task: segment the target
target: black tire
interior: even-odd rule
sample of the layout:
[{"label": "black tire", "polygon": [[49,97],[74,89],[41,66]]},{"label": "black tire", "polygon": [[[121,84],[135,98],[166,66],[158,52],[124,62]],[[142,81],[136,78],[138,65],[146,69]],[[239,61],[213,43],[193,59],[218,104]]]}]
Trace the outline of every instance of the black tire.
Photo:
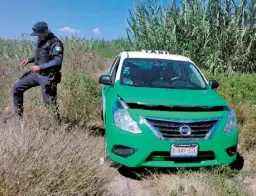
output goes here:
[{"label": "black tire", "polygon": [[237,157],[235,161],[231,164],[230,163],[230,167],[232,170],[236,170],[239,171],[243,169],[244,165],[244,157],[242,156],[238,153],[237,152]]},{"label": "black tire", "polygon": [[103,121],[104,120],[103,115],[103,108],[101,106],[101,120]]}]

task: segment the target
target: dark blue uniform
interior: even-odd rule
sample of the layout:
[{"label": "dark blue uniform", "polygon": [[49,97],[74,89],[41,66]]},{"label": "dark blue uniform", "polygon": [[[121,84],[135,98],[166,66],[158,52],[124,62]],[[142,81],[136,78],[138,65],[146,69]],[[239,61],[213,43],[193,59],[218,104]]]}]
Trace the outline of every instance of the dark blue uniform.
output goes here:
[{"label": "dark blue uniform", "polygon": [[[33,63],[34,65],[38,65],[40,68],[39,72],[31,72],[26,74],[22,76],[18,82],[13,86],[13,97],[15,112],[22,116],[23,110],[23,95],[25,91],[33,87],[40,86],[42,91],[43,100],[45,104],[55,103],[57,95],[57,83],[61,82],[56,80],[61,76],[60,72],[62,65],[63,60],[64,48],[62,43],[53,33],[49,33],[45,40],[37,42],[35,50],[35,54],[29,59],[29,63]],[[50,79],[54,77],[54,81]]]}]

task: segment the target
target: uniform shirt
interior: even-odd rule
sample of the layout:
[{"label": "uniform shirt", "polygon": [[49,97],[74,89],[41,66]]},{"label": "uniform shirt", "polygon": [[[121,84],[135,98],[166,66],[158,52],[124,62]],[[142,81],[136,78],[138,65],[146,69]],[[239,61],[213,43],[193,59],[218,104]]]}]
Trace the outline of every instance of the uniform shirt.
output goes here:
[{"label": "uniform shirt", "polygon": [[[58,40],[56,37],[53,42],[49,48],[47,50],[48,54],[50,57],[48,62],[38,63],[39,68],[40,66],[40,71],[42,71],[50,69],[55,68],[58,70],[60,70],[62,65],[63,59],[64,50],[62,42],[58,41]],[[43,48],[47,42],[42,42],[44,43],[38,42],[36,45],[35,53],[38,48],[41,48],[40,44]],[[36,60],[36,56],[35,54],[29,59],[29,63],[35,62]],[[51,32],[50,36],[51,38],[55,37]]]}]

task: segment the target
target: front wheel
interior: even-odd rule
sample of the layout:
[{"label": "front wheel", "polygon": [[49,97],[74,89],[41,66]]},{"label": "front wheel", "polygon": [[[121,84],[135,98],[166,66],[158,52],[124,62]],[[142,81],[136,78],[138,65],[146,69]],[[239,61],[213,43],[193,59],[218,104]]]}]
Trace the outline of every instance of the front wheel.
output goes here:
[{"label": "front wheel", "polygon": [[229,165],[232,170],[235,170],[239,171],[243,169],[244,165],[244,157],[242,156],[238,153],[237,152],[237,156],[234,162]]},{"label": "front wheel", "polygon": [[104,121],[103,114],[103,108],[101,106],[101,120]]}]

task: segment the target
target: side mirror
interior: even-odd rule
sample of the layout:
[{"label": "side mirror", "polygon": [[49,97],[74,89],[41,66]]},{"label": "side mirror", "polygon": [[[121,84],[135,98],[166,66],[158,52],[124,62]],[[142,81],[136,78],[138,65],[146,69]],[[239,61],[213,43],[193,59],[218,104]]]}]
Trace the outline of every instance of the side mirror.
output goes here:
[{"label": "side mirror", "polygon": [[218,81],[214,80],[210,80],[209,82],[209,86],[210,85],[212,89],[215,89],[219,87],[219,85]]},{"label": "side mirror", "polygon": [[112,85],[111,77],[107,75],[101,75],[99,79],[99,83],[101,84],[108,85]]}]

